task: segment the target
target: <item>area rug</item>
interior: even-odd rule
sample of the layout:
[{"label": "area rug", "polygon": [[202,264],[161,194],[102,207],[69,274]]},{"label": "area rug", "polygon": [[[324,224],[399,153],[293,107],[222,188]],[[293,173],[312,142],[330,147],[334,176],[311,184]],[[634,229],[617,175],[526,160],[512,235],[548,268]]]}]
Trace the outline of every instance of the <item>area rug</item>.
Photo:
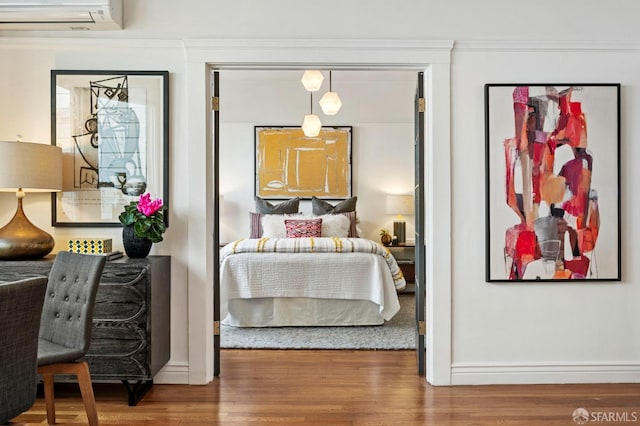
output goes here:
[{"label": "area rug", "polygon": [[389,321],[382,325],[376,326],[334,327],[289,327],[267,328],[241,328],[221,325],[221,348],[264,349],[356,349],[379,350],[402,350],[415,348],[415,315],[414,294],[408,293],[399,295],[401,308],[399,312]]}]

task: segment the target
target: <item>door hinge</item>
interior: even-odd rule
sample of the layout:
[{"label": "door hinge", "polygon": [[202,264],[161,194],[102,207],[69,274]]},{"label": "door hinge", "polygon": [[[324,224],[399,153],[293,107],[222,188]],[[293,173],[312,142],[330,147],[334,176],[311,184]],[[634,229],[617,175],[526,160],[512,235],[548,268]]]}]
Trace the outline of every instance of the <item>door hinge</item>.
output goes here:
[{"label": "door hinge", "polygon": [[426,107],[425,98],[421,97],[418,101],[418,110],[420,113],[424,113],[426,109]]},{"label": "door hinge", "polygon": [[213,98],[212,96],[212,103],[211,107],[213,111],[219,111],[219,98],[218,96],[214,96]]},{"label": "door hinge", "polygon": [[418,323],[418,327],[419,335],[424,336],[426,335],[426,325],[425,321],[419,321]]},{"label": "door hinge", "polygon": [[213,328],[214,328],[213,332],[214,336],[219,336],[220,334],[220,321],[214,321]]}]

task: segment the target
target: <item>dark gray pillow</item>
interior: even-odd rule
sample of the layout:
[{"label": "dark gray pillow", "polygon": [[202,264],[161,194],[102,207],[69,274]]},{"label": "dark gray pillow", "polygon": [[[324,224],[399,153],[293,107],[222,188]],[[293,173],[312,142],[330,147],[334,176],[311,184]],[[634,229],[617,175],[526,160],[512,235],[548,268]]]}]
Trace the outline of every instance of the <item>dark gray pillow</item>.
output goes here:
[{"label": "dark gray pillow", "polygon": [[328,202],[313,196],[312,199],[312,212],[314,215],[333,214],[344,213],[349,212],[356,211],[356,207],[357,197],[355,196],[347,199],[336,204],[335,206]]},{"label": "dark gray pillow", "polygon": [[255,207],[257,213],[266,214],[287,214],[298,213],[299,203],[300,199],[297,197],[291,199],[277,204],[273,204],[259,197],[255,197]]}]

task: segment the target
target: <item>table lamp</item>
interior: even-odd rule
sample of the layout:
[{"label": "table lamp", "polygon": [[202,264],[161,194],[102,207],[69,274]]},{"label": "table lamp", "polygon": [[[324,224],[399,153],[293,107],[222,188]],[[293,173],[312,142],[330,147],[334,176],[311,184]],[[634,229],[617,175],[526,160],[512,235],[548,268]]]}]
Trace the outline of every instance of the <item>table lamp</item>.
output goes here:
[{"label": "table lamp", "polygon": [[54,192],[62,190],[62,152],[60,148],[52,145],[24,142],[0,141],[0,192],[15,192],[18,200],[17,209],[13,217],[9,223],[0,229],[0,259],[30,259],[44,257],[53,249],[55,242],[51,235],[31,223],[24,213],[22,200],[27,192]]},{"label": "table lamp", "polygon": [[394,245],[406,243],[406,223],[403,215],[410,215],[414,214],[414,205],[413,196],[409,195],[387,195],[386,200],[386,212],[391,215],[395,215],[393,226],[394,229],[393,234],[396,238],[393,243]]}]

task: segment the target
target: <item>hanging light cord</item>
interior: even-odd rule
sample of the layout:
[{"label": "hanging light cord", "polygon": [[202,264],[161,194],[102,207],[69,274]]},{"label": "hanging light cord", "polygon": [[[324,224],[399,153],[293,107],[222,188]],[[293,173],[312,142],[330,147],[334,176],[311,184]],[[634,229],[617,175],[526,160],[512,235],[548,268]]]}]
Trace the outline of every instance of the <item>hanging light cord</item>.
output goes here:
[{"label": "hanging light cord", "polygon": [[312,115],[313,113],[313,92],[310,92],[310,111]]},{"label": "hanging light cord", "polygon": [[329,92],[333,91],[332,90],[332,73],[330,69],[329,74]]}]

